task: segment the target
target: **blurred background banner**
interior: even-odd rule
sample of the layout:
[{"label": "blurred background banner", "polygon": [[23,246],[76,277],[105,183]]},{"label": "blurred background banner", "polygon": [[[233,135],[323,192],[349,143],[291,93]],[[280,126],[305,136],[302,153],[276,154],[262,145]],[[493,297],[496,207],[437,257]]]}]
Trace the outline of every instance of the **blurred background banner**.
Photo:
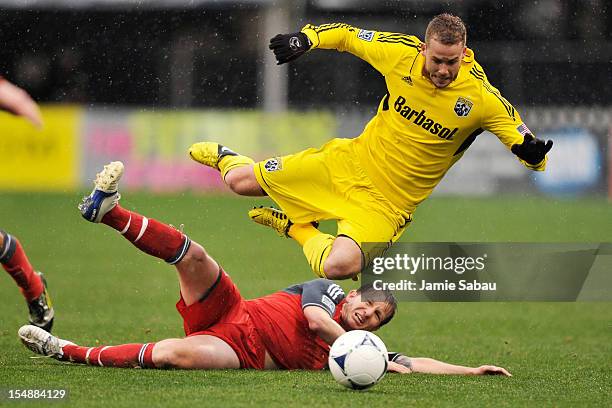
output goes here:
[{"label": "blurred background banner", "polygon": [[[7,136],[0,139],[0,190],[69,191],[89,187],[92,176],[108,161],[122,160],[128,168],[124,181],[124,188],[165,192],[180,191],[223,191],[224,187],[218,173],[189,159],[187,149],[193,143],[206,140],[217,141],[258,160],[320,146],[332,137],[351,137],[359,134],[361,125],[367,124],[368,116],[356,113],[341,114],[331,111],[299,111],[267,112],[262,110],[208,109],[164,109],[148,110],[129,108],[84,108],[55,105],[42,108],[46,126],[41,132],[24,121],[6,114],[0,115],[0,125]],[[502,193],[541,194],[560,196],[575,196],[584,195],[605,196],[610,182],[608,156],[609,115],[603,109],[590,121],[583,117],[579,108],[541,108],[529,115],[530,127],[542,138],[555,140],[555,148],[551,152],[546,173],[528,172],[493,134],[484,132],[433,192],[437,195],[460,195],[489,196]]]},{"label": "blurred background banner", "polygon": [[257,110],[172,110],[144,111],[124,109],[91,109],[86,112],[82,130],[84,167],[80,178],[84,185],[90,184],[91,176],[111,160],[122,160],[128,169],[123,184],[128,189],[148,189],[153,191],[216,190],[224,187],[218,172],[196,163],[189,158],[187,151],[191,144],[206,140],[215,140],[255,159],[264,159],[282,152],[293,152],[322,144],[337,133],[335,118],[330,112],[288,112],[270,113]]},{"label": "blurred background banner", "polygon": [[566,128],[562,127],[552,132],[539,133],[543,138],[556,140],[555,151],[549,154],[550,166],[546,172],[535,175],[536,184],[542,191],[554,194],[574,195],[602,187],[601,181],[604,179],[602,157],[604,152],[608,147],[603,143],[605,139],[599,138],[587,128]]},{"label": "blurred background banner", "polygon": [[80,170],[79,165],[82,156],[80,151],[81,139],[80,127],[82,116],[82,109],[78,107],[64,106],[44,107],[43,112],[45,123],[44,129],[38,131],[29,123],[5,113],[0,114],[0,128],[2,132],[0,139],[0,189],[11,191],[72,191],[79,187]]}]

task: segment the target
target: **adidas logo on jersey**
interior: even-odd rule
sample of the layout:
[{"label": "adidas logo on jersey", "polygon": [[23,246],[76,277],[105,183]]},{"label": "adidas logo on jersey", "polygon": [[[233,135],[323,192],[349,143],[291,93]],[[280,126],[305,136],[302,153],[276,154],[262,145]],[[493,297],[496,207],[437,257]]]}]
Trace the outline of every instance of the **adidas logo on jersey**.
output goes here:
[{"label": "adidas logo on jersey", "polygon": [[407,99],[399,95],[394,104],[394,108],[401,116],[426,130],[432,134],[446,140],[452,140],[455,134],[458,130],[458,128],[450,129],[437,122],[427,117],[425,110],[418,111],[409,107],[406,103]]},{"label": "adidas logo on jersey", "polygon": [[332,284],[327,288],[327,293],[331,299],[336,300],[339,296],[344,297],[344,292],[342,288],[338,285],[336,284]]},{"label": "adidas logo on jersey", "polygon": [[410,76],[406,76],[401,79],[408,84],[408,85],[413,86],[413,84],[412,80]]}]

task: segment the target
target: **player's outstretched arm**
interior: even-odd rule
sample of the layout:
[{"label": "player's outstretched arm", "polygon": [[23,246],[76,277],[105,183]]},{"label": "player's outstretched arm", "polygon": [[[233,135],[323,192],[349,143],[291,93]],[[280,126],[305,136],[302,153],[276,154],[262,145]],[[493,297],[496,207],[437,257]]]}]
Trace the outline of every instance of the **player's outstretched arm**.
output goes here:
[{"label": "player's outstretched arm", "polygon": [[367,62],[384,75],[391,71],[397,63],[408,55],[415,55],[420,49],[420,41],[415,37],[403,34],[373,31],[360,29],[344,23],[329,23],[316,26],[308,24],[299,32],[288,34],[279,34],[272,38],[269,47],[274,52],[278,65],[297,59],[308,51],[319,48],[324,49],[334,49],[341,52],[347,51]]},{"label": "player's outstretched arm", "polygon": [[417,373],[440,374],[472,375],[487,375],[485,374],[497,375],[512,376],[505,368],[488,365],[486,365],[475,368],[450,364],[429,358],[411,358],[412,367],[412,371]]},{"label": "player's outstretched arm", "polygon": [[24,117],[34,125],[39,128],[43,126],[42,116],[39,108],[35,101],[30,96],[27,92],[5,79],[0,77],[0,108],[1,108],[15,115]]},{"label": "player's outstretched arm", "polygon": [[303,310],[304,315],[308,321],[309,329],[313,331],[327,343],[330,345],[340,336],[345,333],[345,330],[335,321],[331,318],[327,311],[318,306],[306,306]]},{"label": "player's outstretched arm", "polygon": [[450,364],[429,358],[410,358],[400,355],[389,363],[388,371],[404,374],[415,373],[437,374],[446,375],[495,375],[512,376],[505,368],[489,365],[485,365],[477,367],[470,367]]}]

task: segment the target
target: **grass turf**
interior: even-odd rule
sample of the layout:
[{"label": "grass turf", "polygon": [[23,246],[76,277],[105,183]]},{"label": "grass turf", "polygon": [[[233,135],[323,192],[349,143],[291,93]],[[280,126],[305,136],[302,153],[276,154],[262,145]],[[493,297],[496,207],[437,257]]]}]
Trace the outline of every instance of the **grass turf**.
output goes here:
[{"label": "grass turf", "polygon": [[[336,385],[327,372],[183,371],[125,370],[70,365],[35,357],[18,343],[16,331],[26,318],[26,307],[12,280],[7,276],[0,278],[0,296],[4,299],[0,320],[0,388],[69,388],[69,399],[61,406],[189,406],[195,404],[238,406],[294,406],[315,405],[422,406],[609,406],[612,380],[612,303],[403,303],[394,321],[379,332],[390,349],[468,365],[495,364],[507,367],[515,377],[461,377],[414,375],[408,376],[388,375],[379,385],[365,392],[351,392]],[[140,253],[108,227],[83,222],[76,211],[77,194],[3,194],[0,204],[0,227],[18,236],[35,266],[46,272],[57,311],[56,334],[85,345],[153,341],[182,335],[181,323],[174,307],[178,292],[174,271],[163,263]],[[245,210],[260,200],[219,196],[179,195],[158,196],[128,193],[122,201],[123,206],[175,225],[185,222],[185,230],[192,238],[204,245],[232,276],[245,297],[256,297],[313,277],[297,245],[290,241],[277,238],[272,232],[249,223]],[[536,198],[463,199],[434,197],[423,204],[402,240],[427,241],[507,241],[590,242],[609,241],[612,228],[612,206],[600,200],[560,201]],[[323,227],[333,232],[333,224]]]}]

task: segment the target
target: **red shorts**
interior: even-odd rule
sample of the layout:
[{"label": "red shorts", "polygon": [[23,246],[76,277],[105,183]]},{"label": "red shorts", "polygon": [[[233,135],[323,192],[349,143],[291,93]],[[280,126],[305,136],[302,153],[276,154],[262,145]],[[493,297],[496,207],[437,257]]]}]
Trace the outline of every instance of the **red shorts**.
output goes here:
[{"label": "red shorts", "polygon": [[224,341],[234,350],[238,357],[242,368],[264,369],[265,355],[265,348],[253,322],[246,310],[245,302],[237,288],[227,273],[220,269],[220,277],[204,299],[189,306],[185,304],[182,296],[175,306],[182,317],[186,336],[203,335],[212,335]]}]

